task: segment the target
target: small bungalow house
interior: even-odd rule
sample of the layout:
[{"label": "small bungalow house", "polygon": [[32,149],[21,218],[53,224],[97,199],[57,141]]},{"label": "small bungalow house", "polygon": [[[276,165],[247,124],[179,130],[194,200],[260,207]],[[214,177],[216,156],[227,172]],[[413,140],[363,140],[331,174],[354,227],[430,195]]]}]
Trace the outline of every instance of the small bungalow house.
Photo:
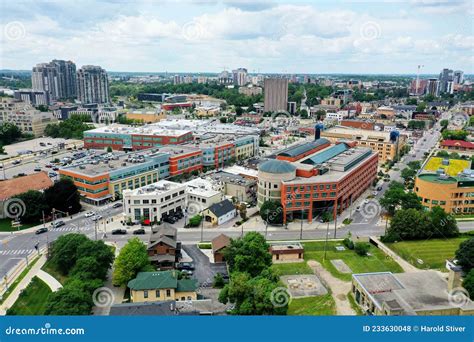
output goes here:
[{"label": "small bungalow house", "polygon": [[236,217],[237,213],[236,209],[233,203],[230,200],[226,199],[218,203],[213,204],[207,209],[203,213],[206,222],[210,222],[213,226],[217,226],[229,221],[235,217]]},{"label": "small bungalow house", "polygon": [[167,270],[169,271],[146,272],[140,272],[135,279],[129,281],[128,286],[130,289],[132,303],[141,302],[167,301],[174,300],[178,301],[193,300],[197,300],[197,295],[196,291],[197,287],[197,283],[195,279],[178,279],[178,272],[174,270]]},{"label": "small bungalow house", "polygon": [[223,251],[226,247],[230,245],[231,240],[227,235],[221,234],[220,235],[214,238],[211,242],[212,246],[212,250],[214,259],[214,263],[220,263],[225,262]]},{"label": "small bungalow house", "polygon": [[149,258],[152,264],[161,269],[169,269],[174,268],[175,263],[179,261],[181,245],[177,240],[177,229],[170,227],[161,227],[157,230],[153,231],[147,248]]}]

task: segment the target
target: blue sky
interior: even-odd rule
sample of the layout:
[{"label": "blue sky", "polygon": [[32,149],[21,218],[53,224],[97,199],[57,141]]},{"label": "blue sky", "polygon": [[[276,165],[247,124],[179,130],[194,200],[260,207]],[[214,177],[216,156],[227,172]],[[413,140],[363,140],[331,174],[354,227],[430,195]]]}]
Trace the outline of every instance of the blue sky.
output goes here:
[{"label": "blue sky", "polygon": [[41,1],[18,1],[2,1],[0,8],[0,69],[30,69],[35,64],[56,58],[72,60],[79,66],[90,64],[99,65],[110,71],[189,72],[217,72],[245,66],[250,72],[301,73],[415,73],[417,65],[422,64],[424,73],[437,73],[444,67],[463,70],[467,73],[474,73],[474,61],[473,2],[469,0],[313,1],[256,1],[238,0],[166,1],[159,0],[117,1]]}]

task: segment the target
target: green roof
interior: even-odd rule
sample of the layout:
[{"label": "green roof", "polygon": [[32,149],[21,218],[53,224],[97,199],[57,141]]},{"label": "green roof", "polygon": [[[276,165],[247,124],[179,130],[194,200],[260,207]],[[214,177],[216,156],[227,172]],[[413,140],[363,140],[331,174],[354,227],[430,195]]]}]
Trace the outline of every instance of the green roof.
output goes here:
[{"label": "green roof", "polygon": [[133,290],[169,289],[172,288],[179,292],[186,292],[195,291],[197,287],[196,280],[192,279],[184,279],[178,280],[178,273],[175,271],[159,271],[155,272],[142,272],[138,273],[136,278],[128,282],[128,287]]},{"label": "green roof", "polygon": [[444,179],[439,177],[440,176],[436,174],[432,174],[426,173],[424,174],[419,174],[418,177],[419,178],[425,181],[436,183],[444,184],[455,183],[457,182],[457,179],[453,177],[449,177]]},{"label": "green roof", "polygon": [[259,165],[259,171],[270,173],[279,174],[295,172],[296,168],[295,166],[288,162],[279,160],[269,160]]}]

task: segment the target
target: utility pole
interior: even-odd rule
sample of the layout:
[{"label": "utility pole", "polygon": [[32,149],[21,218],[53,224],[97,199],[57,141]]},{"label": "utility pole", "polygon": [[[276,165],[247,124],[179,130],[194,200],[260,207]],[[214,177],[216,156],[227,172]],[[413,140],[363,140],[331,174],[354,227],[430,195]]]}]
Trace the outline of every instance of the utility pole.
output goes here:
[{"label": "utility pole", "polygon": [[301,218],[300,233],[300,240],[302,240],[303,232],[303,224],[304,214],[304,210],[302,210],[301,213]]},{"label": "utility pole", "polygon": [[98,237],[97,236],[97,221],[94,221],[95,233],[95,239],[97,242]]},{"label": "utility pole", "polygon": [[325,243],[324,249],[324,253],[323,260],[327,259],[326,258],[327,248],[329,232],[329,229],[330,223],[328,219],[327,227]]},{"label": "utility pole", "polygon": [[334,224],[334,239],[336,239],[336,235],[337,223],[337,214],[338,206],[338,202],[336,199],[335,203],[335,207]]},{"label": "utility pole", "polygon": [[204,217],[202,217],[201,220],[201,242],[203,242],[203,227]]}]

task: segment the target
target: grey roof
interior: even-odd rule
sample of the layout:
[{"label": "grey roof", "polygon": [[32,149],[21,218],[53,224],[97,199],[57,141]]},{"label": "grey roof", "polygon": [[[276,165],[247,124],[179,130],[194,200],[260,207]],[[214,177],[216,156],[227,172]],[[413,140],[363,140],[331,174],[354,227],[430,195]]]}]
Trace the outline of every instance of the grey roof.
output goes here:
[{"label": "grey roof", "polygon": [[312,150],[313,149],[325,144],[330,144],[329,140],[325,138],[321,138],[316,140],[309,142],[293,146],[282,151],[277,154],[277,155],[281,156],[294,157],[302,154]]},{"label": "grey roof", "polygon": [[136,315],[141,316],[168,316],[177,314],[176,309],[176,301],[163,301],[161,302],[154,302],[134,303],[114,304],[110,309],[109,315],[114,316],[132,316]]},{"label": "grey roof", "polygon": [[269,160],[259,165],[259,171],[270,173],[279,174],[295,172],[296,168],[295,166],[288,162],[279,160]]},{"label": "grey roof", "polygon": [[150,249],[159,243],[162,242],[165,244],[174,248],[176,248],[177,244],[177,240],[164,235],[159,235],[161,236],[158,236],[152,240],[153,236],[152,237],[148,246],[148,249]]},{"label": "grey roof", "polygon": [[234,205],[230,200],[226,199],[218,203],[216,203],[210,206],[209,209],[212,213],[218,217],[220,217],[232,211],[232,210],[236,210]]}]

